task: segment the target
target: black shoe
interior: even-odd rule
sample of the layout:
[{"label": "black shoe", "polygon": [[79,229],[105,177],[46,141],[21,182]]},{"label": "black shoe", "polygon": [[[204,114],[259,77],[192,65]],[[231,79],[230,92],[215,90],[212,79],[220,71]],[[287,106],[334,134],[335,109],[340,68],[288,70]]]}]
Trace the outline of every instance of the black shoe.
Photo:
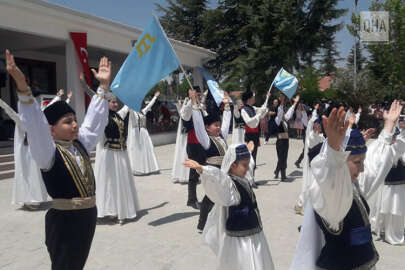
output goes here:
[{"label": "black shoe", "polygon": [[279,171],[274,171],[274,178],[277,179],[279,178]]},{"label": "black shoe", "polygon": [[197,210],[201,209],[200,208],[200,203],[197,201],[193,201],[195,202],[187,202],[187,206],[189,206]]},{"label": "black shoe", "polygon": [[294,163],[297,168],[301,168],[300,165],[301,164],[297,161]]}]

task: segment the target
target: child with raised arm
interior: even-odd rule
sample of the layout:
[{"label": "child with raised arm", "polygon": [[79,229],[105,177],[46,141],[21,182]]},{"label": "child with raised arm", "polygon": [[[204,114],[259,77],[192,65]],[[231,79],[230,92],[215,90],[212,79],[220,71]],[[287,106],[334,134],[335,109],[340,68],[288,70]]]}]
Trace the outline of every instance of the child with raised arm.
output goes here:
[{"label": "child with raised arm", "polygon": [[[249,149],[245,144],[235,144],[230,146],[226,152],[222,162],[221,169],[210,165],[202,166],[197,162],[193,160],[187,159],[184,165],[197,171],[201,176],[201,181],[207,195],[215,204],[209,215],[203,234],[205,243],[209,245],[218,258],[218,264],[217,269],[224,270],[273,270],[274,267],[268,244],[264,234],[259,210],[254,192],[249,182],[245,177],[249,167],[251,156]],[[252,146],[250,150],[254,150]]]},{"label": "child with raised arm", "polygon": [[98,72],[92,70],[95,77],[100,83],[97,93],[92,99],[83,123],[79,129],[74,110],[65,101],[58,101],[49,106],[42,112],[39,105],[32,96],[30,89],[21,70],[16,66],[13,55],[7,49],[6,53],[7,70],[16,82],[19,101],[18,105],[21,121],[26,130],[29,146],[32,156],[41,170],[44,183],[48,193],[53,200],[51,208],[47,213],[45,219],[45,241],[51,260],[53,270],[78,270],[83,269],[89,253],[96,226],[97,210],[95,204],[95,180],[89,154],[96,144],[98,139],[103,132],[108,120],[108,106],[107,102],[111,73],[111,63],[104,56],[100,61]]}]

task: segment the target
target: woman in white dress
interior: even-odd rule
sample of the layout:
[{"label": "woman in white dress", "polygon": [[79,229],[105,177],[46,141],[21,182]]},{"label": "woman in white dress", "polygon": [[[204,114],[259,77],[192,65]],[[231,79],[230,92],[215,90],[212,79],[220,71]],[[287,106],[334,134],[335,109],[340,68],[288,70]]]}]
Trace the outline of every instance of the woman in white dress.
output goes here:
[{"label": "woman in white dress", "polygon": [[133,174],[138,175],[145,175],[159,172],[159,168],[156,157],[154,151],[154,147],[152,141],[148,132],[146,128],[146,115],[152,108],[157,99],[161,92],[156,92],[153,98],[141,112],[131,111],[129,118],[128,133],[128,148]]},{"label": "woman in white dress", "polygon": [[227,150],[220,169],[213,166],[203,166],[192,160],[187,159],[185,166],[195,169],[201,174],[201,180],[207,195],[215,204],[208,217],[206,225],[203,232],[204,241],[213,251],[217,257],[218,261],[217,270],[273,270],[274,266],[267,241],[262,226],[259,209],[258,209],[255,195],[248,180],[244,177],[248,171],[251,158],[250,152],[245,144],[233,144]]},{"label": "woman in white dress", "polygon": [[2,100],[0,98],[0,107],[4,109],[4,110],[15,123],[14,146],[14,158],[15,170],[12,195],[12,204],[22,204],[24,209],[33,210],[38,209],[40,203],[48,201],[48,195],[44,184],[42,178],[40,170],[33,158],[29,149],[25,130],[17,113]]},{"label": "woman in white dress", "polygon": [[109,102],[109,119],[103,136],[97,146],[95,168],[96,188],[96,201],[98,212],[98,218],[109,217],[118,218],[118,222],[122,225],[126,220],[135,218],[139,209],[139,203],[127,150],[126,142],[127,136],[127,121],[126,119],[130,109],[125,105],[120,111],[116,112],[118,108],[117,98],[112,98]]},{"label": "woman in white dress", "polygon": [[[187,134],[183,126],[181,118],[179,118],[178,128],[177,133],[175,151],[173,163],[172,168],[172,179],[173,183],[188,183],[189,177],[189,173],[190,169],[182,165],[183,161],[188,157],[186,149],[187,143]],[[178,113],[180,114],[182,107],[186,105],[189,99],[187,97],[183,102],[179,101],[176,105]]]}]

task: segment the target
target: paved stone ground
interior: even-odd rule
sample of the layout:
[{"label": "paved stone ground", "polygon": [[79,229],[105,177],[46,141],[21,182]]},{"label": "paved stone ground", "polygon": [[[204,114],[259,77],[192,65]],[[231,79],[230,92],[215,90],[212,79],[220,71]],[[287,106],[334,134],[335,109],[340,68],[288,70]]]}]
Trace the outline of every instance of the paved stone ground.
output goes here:
[{"label": "paved stone ground", "polygon": [[[215,257],[209,249],[202,244],[201,237],[196,231],[198,212],[186,206],[187,185],[172,184],[170,176],[174,145],[155,147],[162,174],[134,178],[142,208],[136,221],[123,225],[98,225],[86,269],[92,270],[111,269],[168,270],[196,270],[215,269]],[[274,263],[278,270],[288,269],[294,253],[298,237],[297,228],[300,224],[302,217],[295,214],[293,208],[301,186],[301,170],[295,168],[293,163],[302,151],[302,141],[291,140],[290,145],[288,174],[296,178],[288,184],[273,180],[273,173],[276,162],[275,144],[265,145],[259,148],[258,159],[257,181],[265,183],[256,192],[262,216],[265,233],[269,242]],[[44,220],[45,210],[33,212],[19,210],[17,206],[10,205],[12,186],[12,179],[0,180],[0,269],[14,270],[29,269],[50,269],[50,263],[44,243]],[[382,242],[375,242],[381,258],[377,268],[393,270],[405,269],[405,247],[394,247]],[[202,199],[202,189],[199,185],[199,195]]]}]

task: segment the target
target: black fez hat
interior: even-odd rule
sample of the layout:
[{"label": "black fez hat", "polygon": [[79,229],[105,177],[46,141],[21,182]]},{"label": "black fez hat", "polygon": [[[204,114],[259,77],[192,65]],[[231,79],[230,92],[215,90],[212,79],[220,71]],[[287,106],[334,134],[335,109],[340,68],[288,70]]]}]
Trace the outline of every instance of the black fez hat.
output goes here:
[{"label": "black fez hat", "polygon": [[201,92],[201,90],[199,86],[193,86],[193,89],[197,92]]},{"label": "black fez hat", "polygon": [[75,114],[74,110],[64,101],[57,101],[45,108],[44,113],[50,125],[55,125],[59,119],[60,119],[67,114],[71,113]]},{"label": "black fez hat", "polygon": [[221,121],[219,114],[220,113],[212,113],[208,114],[208,115],[204,117],[204,123],[205,125],[209,125],[215,122]]},{"label": "black fez hat", "polygon": [[247,91],[243,92],[242,97],[242,101],[245,102],[249,99],[254,96],[254,93],[250,90],[245,90]]}]

